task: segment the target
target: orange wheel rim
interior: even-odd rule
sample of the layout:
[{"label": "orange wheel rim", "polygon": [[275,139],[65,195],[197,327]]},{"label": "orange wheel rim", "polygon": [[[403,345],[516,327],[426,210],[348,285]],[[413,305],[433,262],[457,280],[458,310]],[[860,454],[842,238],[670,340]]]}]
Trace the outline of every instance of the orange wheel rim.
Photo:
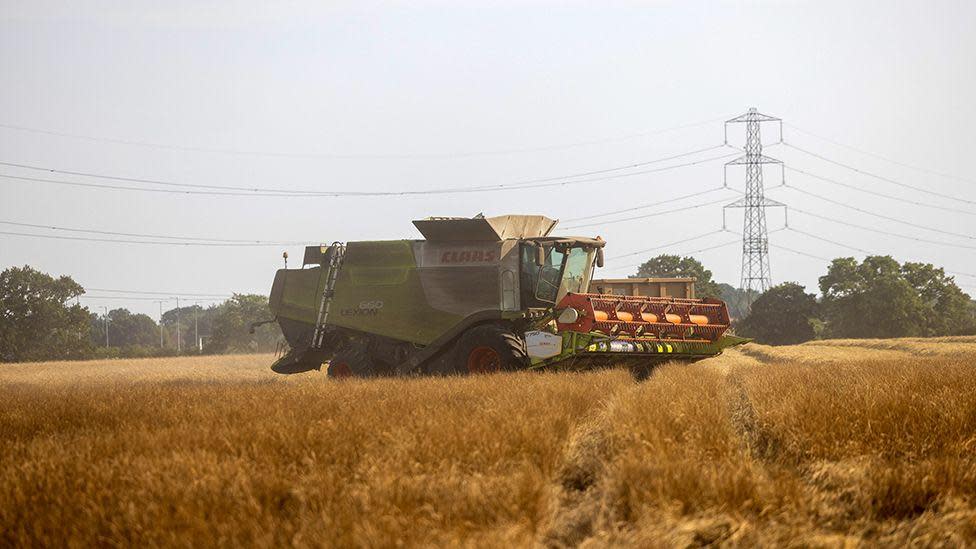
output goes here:
[{"label": "orange wheel rim", "polygon": [[490,347],[484,346],[480,346],[475,348],[469,353],[467,361],[467,368],[468,372],[474,374],[496,372],[501,369],[501,359],[497,352]]},{"label": "orange wheel rim", "polygon": [[329,377],[352,377],[352,371],[348,363],[342,362],[338,362],[336,363],[330,363],[329,367],[328,372]]}]

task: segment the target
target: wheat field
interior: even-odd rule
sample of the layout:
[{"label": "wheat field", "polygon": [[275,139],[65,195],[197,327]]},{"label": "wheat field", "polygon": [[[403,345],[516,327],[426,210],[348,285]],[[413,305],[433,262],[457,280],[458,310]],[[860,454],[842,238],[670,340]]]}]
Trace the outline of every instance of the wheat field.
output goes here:
[{"label": "wheat field", "polygon": [[0,365],[0,546],[52,546],[542,546],[555,547],[748,545],[842,547],[868,545],[976,545],[976,337],[929,339],[819,341],[791,347],[747,346],[693,365],[667,364],[639,385],[623,370],[576,373],[520,373],[473,377],[335,381],[318,372],[280,378],[266,369],[273,357],[262,355]]}]

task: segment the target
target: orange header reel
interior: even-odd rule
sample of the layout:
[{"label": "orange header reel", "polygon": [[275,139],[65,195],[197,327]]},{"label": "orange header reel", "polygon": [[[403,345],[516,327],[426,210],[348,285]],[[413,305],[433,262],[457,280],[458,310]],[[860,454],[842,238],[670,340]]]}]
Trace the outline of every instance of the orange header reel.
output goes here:
[{"label": "orange header reel", "polygon": [[569,293],[556,305],[558,330],[591,333],[600,333],[610,336],[643,339],[702,341],[715,342],[729,329],[730,320],[724,301],[709,298],[697,299],[599,294],[583,294]]}]

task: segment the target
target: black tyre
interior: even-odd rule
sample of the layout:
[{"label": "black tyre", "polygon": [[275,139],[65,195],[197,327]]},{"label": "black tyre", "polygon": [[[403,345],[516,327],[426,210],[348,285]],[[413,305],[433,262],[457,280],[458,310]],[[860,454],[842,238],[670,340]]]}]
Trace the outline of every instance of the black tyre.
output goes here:
[{"label": "black tyre", "polygon": [[359,346],[351,346],[340,351],[329,361],[328,372],[328,376],[337,378],[350,377],[371,377],[379,375],[375,363],[366,350]]},{"label": "black tyre", "polygon": [[521,369],[527,366],[529,362],[524,340],[511,327],[495,324],[487,324],[474,327],[463,334],[458,341],[455,352],[455,372],[462,374],[478,374]]}]

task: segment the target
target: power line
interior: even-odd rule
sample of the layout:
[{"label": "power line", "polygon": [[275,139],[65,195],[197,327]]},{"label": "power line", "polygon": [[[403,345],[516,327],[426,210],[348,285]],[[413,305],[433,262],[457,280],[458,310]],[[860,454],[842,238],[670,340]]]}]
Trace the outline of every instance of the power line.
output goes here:
[{"label": "power line", "polygon": [[[644,170],[611,176],[583,179],[572,181],[561,181],[554,183],[547,183],[537,185],[520,183],[512,185],[519,185],[519,188],[535,188],[544,187],[563,186],[581,183],[596,182],[615,179],[660,172],[678,168],[699,165],[705,163],[737,156],[738,153],[733,153],[717,156],[713,156],[706,158],[681,164],[662,167],[648,170]],[[695,153],[720,148],[726,148],[726,145],[722,145],[692,152]],[[489,186],[478,188],[478,190],[494,190]],[[554,180],[554,177],[548,180]]]},{"label": "power line", "polygon": [[[391,191],[309,191],[281,190],[273,192],[265,192],[265,190],[245,191],[241,188],[168,182],[140,178],[139,182],[181,187],[189,189],[230,189],[225,191],[209,190],[195,190],[167,189],[83,182],[0,174],[0,178],[89,188],[190,195],[268,197],[308,198],[315,197],[366,197],[447,194],[505,191],[563,186],[602,181],[660,172],[697,165],[730,157],[735,155],[721,155],[694,161],[647,170],[592,178],[570,180],[583,174],[577,174],[504,184],[436,189]],[[645,165],[723,147],[724,145],[689,152],[666,158],[640,163]],[[87,177],[105,178],[117,180],[121,177],[86,174]],[[20,167],[45,171],[53,170],[36,166],[18,165]],[[623,167],[607,169],[602,172],[614,171]],[[0,165],[10,165],[11,163],[0,162]],[[138,178],[125,178],[125,180],[135,180]]]},{"label": "power line", "polygon": [[110,175],[81,171],[59,169],[27,164],[4,161],[0,161],[0,165],[11,167],[40,171],[56,174],[88,177],[109,180],[136,183],[144,183],[165,186],[187,188],[199,188],[234,191],[297,194],[305,194],[307,191],[295,190],[285,190],[269,188],[225,186],[181,183],[155,179]]},{"label": "power line", "polygon": [[105,235],[165,239],[185,241],[197,241],[230,243],[267,246],[278,245],[284,246],[299,245],[312,245],[319,244],[318,242],[298,241],[269,241],[238,239],[224,239],[203,237],[174,236],[151,234],[133,233],[88,229],[83,229],[8,221],[0,220],[0,224],[22,227],[46,229],[71,232],[98,234]]},{"label": "power line", "polygon": [[97,142],[185,152],[198,152],[245,156],[288,158],[312,158],[350,160],[361,159],[449,159],[470,157],[503,155],[562,150],[593,145],[617,142],[652,136],[702,126],[724,120],[725,116],[708,120],[615,137],[590,140],[558,145],[492,150],[447,152],[443,153],[375,153],[358,154],[316,153],[250,150],[185,146],[143,141],[109,138],[35,128],[10,124],[0,124],[0,128],[24,132]]},{"label": "power line", "polygon": [[[725,144],[721,144],[713,146],[707,147],[653,160],[640,162],[622,166],[603,169],[586,172],[582,172],[565,176],[552,177],[524,180],[513,183],[512,185],[524,185],[554,181],[559,181],[578,177],[582,177],[641,167],[670,160],[673,160],[718,149],[725,148]],[[487,188],[491,186],[481,186]]]},{"label": "power line", "polygon": [[[193,188],[254,193],[293,194],[304,196],[317,196],[325,191],[295,190],[259,187],[227,186],[183,183],[154,179],[100,174],[91,172],[59,169],[28,164],[0,161],[0,165],[64,175],[80,176],[134,183],[144,183],[164,186],[184,188]],[[519,185],[563,180],[630,169],[681,158],[725,147],[721,145],[707,147],[653,160],[586,172],[582,172],[560,176],[526,180],[515,182],[510,185]],[[472,189],[490,188],[494,186],[478,186],[464,189]],[[340,191],[335,192],[345,194]]]},{"label": "power line", "polygon": [[[869,255],[881,255],[874,252],[825,238],[787,226],[786,230],[798,233],[808,237],[828,243],[860,252]],[[944,273],[959,276],[963,276],[976,278],[976,274],[970,274],[945,270],[943,267]],[[830,261],[830,259],[806,253],[788,249],[790,251],[826,261]],[[786,249],[783,245],[778,247]]]},{"label": "power line", "polygon": [[296,192],[276,193],[247,192],[235,191],[222,192],[216,191],[200,191],[152,188],[95,183],[91,183],[24,176],[17,176],[6,174],[0,174],[0,178],[22,181],[48,183],[67,186],[115,190],[162,193],[167,194],[222,196],[276,197],[337,197],[346,195],[339,192],[332,194],[300,194]]},{"label": "power line", "polygon": [[721,186],[706,190],[665,200],[661,200],[628,208],[609,211],[597,214],[561,220],[565,222],[572,222],[585,220],[608,216],[648,208],[667,203],[676,202],[685,199],[703,195],[725,189],[733,190],[731,188]]},{"label": "power line", "polygon": [[783,123],[788,127],[807,135],[835,145],[844,148],[878,159],[903,167],[915,170],[921,172],[969,183],[976,184],[976,180],[969,179],[950,174],[912,165],[896,160],[828,138],[798,127],[788,123]]},{"label": "power line", "polygon": [[630,221],[650,218],[652,217],[674,213],[726,202],[725,198],[714,201],[662,211],[625,218],[610,220],[604,222],[590,223],[586,224],[569,226],[560,228],[560,230],[567,230],[606,225]]},{"label": "power line", "polygon": [[896,185],[913,190],[955,201],[971,204],[976,204],[976,201],[944,194],[928,189],[911,185],[883,176],[878,175],[855,167],[850,165],[833,160],[824,156],[784,142],[783,144],[788,147],[808,155],[866,176],[870,177]]},{"label": "power line", "polygon": [[770,243],[769,246],[780,249],[810,258],[828,262],[831,261],[830,259],[790,248],[781,245]]},{"label": "power line", "polygon": [[791,211],[823,220],[884,235],[926,243],[951,247],[970,249],[976,249],[976,246],[971,246],[921,238],[868,227],[829,217],[809,212],[790,206]]},{"label": "power line", "polygon": [[846,183],[822,176],[811,173],[807,171],[789,166],[783,166],[788,170],[805,175],[809,177],[848,188],[864,193],[889,199],[917,206],[924,207],[968,215],[976,216],[976,212],[931,204],[882,193],[865,189]]},{"label": "power line", "polygon": [[607,261],[612,261],[631,256],[649,252],[652,251],[695,240],[711,235],[729,231],[721,229],[717,230],[680,240],[660,245],[654,247],[636,251],[607,258]]},{"label": "power line", "polygon": [[788,188],[833,204],[850,209],[875,217],[920,229],[972,240],[976,239],[974,236],[942,230],[906,221],[893,217],[873,212],[819,195],[794,186],[788,186]]},{"label": "power line", "polygon": [[[318,242],[304,241],[255,241],[239,239],[221,239],[205,237],[192,237],[86,229],[16,222],[0,220],[0,224],[16,226],[112,236],[124,236],[140,238],[149,238],[173,240],[170,242],[143,240],[85,237],[77,237],[5,231],[0,231],[0,235],[81,241],[157,245],[246,247],[314,245]],[[564,229],[571,229],[615,223],[630,220],[658,216],[716,204],[726,199],[697,205],[692,205],[630,218],[609,221],[602,223],[596,223],[566,227]],[[669,201],[658,202],[664,203]]]},{"label": "power line", "polygon": [[[738,238],[735,240],[716,245],[677,254],[675,255],[688,256],[696,253],[700,253],[741,243],[741,239]],[[612,267],[612,269],[619,269],[637,267],[644,263],[638,263],[636,264],[621,265]]]},{"label": "power line", "polygon": [[135,240],[125,239],[115,239],[88,237],[78,237],[58,235],[47,235],[6,231],[0,231],[0,235],[15,236],[21,237],[78,241],[116,243],[154,245],[191,246],[214,247],[246,247],[279,246],[283,244],[277,243],[263,243],[257,244],[214,242],[190,242],[168,241]]},{"label": "power line", "polygon": [[794,232],[828,243],[860,252],[869,255],[875,255],[871,251],[832,240],[809,233],[792,227],[787,230]]},{"label": "power line", "polygon": [[145,294],[167,296],[173,296],[178,295],[182,297],[213,297],[228,298],[233,297],[233,294],[200,293],[178,292],[148,291],[127,290],[85,287],[85,291],[91,291],[111,293],[136,294]]},{"label": "power line", "polygon": [[[129,301],[133,300],[146,301],[160,301],[159,297],[120,296],[97,296],[84,294],[76,297],[83,299],[108,299],[120,301]],[[229,298],[202,298],[192,297],[191,301],[224,301]],[[170,299],[176,299],[176,297],[184,298],[189,296],[177,295],[172,295]]]}]

